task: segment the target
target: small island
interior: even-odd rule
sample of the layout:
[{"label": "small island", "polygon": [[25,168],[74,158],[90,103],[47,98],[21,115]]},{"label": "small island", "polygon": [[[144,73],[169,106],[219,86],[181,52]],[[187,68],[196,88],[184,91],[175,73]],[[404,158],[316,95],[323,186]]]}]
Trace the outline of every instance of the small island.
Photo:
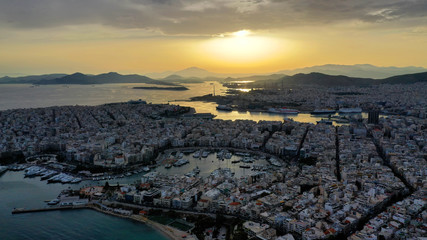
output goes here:
[{"label": "small island", "polygon": [[179,91],[183,91],[188,90],[188,88],[183,86],[178,86],[180,87],[133,87],[133,89],[137,89],[154,90],[162,90]]}]

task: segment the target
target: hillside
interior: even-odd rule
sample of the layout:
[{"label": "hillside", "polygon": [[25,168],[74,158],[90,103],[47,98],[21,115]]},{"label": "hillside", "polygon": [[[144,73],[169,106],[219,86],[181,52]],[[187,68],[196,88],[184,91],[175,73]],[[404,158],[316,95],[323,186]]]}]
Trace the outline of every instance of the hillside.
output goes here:
[{"label": "hillside", "polygon": [[302,73],[308,74],[312,72],[316,72],[331,75],[343,75],[351,77],[364,78],[369,78],[380,79],[387,78],[393,76],[405,74],[410,74],[423,72],[427,71],[427,69],[420,67],[415,67],[411,66],[407,67],[381,67],[367,64],[343,65],[329,64],[325,64],[327,65],[313,66],[304,68],[300,68],[291,70],[282,70],[277,73],[291,75]]},{"label": "hillside", "polygon": [[394,76],[389,78],[380,79],[364,78],[358,78],[339,75],[338,76],[319,73],[300,74],[296,74],[292,76],[286,76],[276,80],[272,81],[257,81],[251,84],[250,83],[250,87],[263,87],[267,84],[270,86],[276,86],[278,87],[282,85],[288,86],[303,85],[317,85],[326,87],[343,86],[366,86],[376,84],[411,84],[417,82],[427,82],[427,72],[422,73],[410,74]]},{"label": "hillside", "polygon": [[27,83],[31,83],[35,81],[46,80],[50,80],[66,76],[66,74],[47,74],[43,75],[34,75],[19,77],[9,77],[7,76],[0,78],[0,83],[6,83],[11,84],[20,83],[18,84]]},{"label": "hillside", "polygon": [[46,79],[33,82],[35,84],[45,85],[50,84],[97,84],[120,83],[143,83],[161,85],[169,85],[173,86],[177,84],[175,84],[156,80],[143,76],[134,74],[130,75],[123,75],[113,72],[109,72],[111,73],[107,73],[96,75],[87,75],[80,73],[76,73],[68,75],[51,80],[46,80]]}]

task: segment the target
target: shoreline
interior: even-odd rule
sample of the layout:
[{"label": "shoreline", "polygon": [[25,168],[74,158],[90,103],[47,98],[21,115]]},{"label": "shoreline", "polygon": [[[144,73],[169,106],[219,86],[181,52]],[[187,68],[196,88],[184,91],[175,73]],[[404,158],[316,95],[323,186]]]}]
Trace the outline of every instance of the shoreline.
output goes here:
[{"label": "shoreline", "polygon": [[166,226],[156,222],[154,222],[145,217],[138,215],[133,214],[129,216],[127,216],[119,214],[113,212],[105,211],[93,206],[87,206],[87,209],[89,209],[105,214],[135,221],[145,224],[151,228],[155,230],[164,236],[169,239],[177,240],[182,239],[182,236],[185,235],[189,236],[190,234],[171,227],[170,226]]}]

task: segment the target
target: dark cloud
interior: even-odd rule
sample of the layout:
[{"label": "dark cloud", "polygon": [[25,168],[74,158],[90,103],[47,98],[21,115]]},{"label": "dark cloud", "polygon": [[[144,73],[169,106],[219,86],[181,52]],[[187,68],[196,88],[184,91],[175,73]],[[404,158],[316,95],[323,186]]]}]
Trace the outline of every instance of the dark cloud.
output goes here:
[{"label": "dark cloud", "polygon": [[[285,28],[291,26],[316,25],[356,20],[380,25],[385,22],[398,22],[404,19],[426,19],[427,1],[423,0],[321,0],[181,0],[125,0],[119,1],[109,0],[3,0],[0,3],[0,25],[15,28],[41,28],[71,25],[98,24],[119,28],[136,28],[158,30],[167,34],[215,34],[223,32],[235,31],[243,28],[260,29]],[[426,21],[420,21],[421,26]]]}]

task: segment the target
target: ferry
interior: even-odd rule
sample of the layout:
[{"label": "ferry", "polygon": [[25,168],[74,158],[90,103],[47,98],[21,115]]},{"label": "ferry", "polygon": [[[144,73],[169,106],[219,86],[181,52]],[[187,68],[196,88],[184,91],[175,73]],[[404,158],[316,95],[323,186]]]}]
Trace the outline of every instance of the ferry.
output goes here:
[{"label": "ferry", "polygon": [[300,111],[295,109],[289,109],[284,107],[282,108],[269,108],[268,111],[270,113],[289,114],[296,114],[300,113]]},{"label": "ferry", "polygon": [[339,111],[339,113],[361,113],[362,111],[362,109],[360,108],[340,108]]},{"label": "ferry", "polygon": [[227,111],[232,111],[232,107],[231,107],[227,105],[219,105],[215,108],[218,110]]},{"label": "ferry", "polygon": [[329,114],[333,114],[336,113],[336,110],[330,109],[316,109],[310,113],[313,115]]}]

